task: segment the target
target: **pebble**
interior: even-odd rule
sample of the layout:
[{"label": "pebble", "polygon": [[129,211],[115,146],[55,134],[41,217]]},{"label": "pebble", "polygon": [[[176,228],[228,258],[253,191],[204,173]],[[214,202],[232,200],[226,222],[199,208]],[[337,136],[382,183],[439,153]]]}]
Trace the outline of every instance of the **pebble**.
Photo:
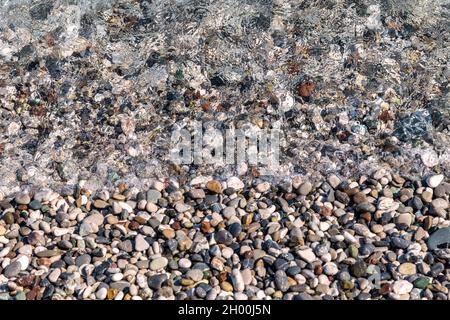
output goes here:
[{"label": "pebble", "polygon": [[433,175],[427,178],[426,182],[429,187],[434,188],[438,187],[444,179],[444,176],[441,174],[437,175]]},{"label": "pebble", "polygon": [[412,222],[412,218],[411,214],[407,213],[402,213],[404,214],[401,214],[397,217],[396,218],[395,223],[398,225],[404,225],[408,227],[410,226]]},{"label": "pebble", "polygon": [[96,299],[101,300],[105,300],[107,296],[108,292],[107,288],[105,287],[101,287],[101,288],[97,290],[95,294],[96,298]]},{"label": "pebble", "polygon": [[313,187],[311,183],[307,181],[301,184],[298,190],[299,194],[302,195],[306,196],[307,195],[312,191],[312,187]]},{"label": "pebble", "polygon": [[20,262],[19,261],[15,261],[6,266],[6,267],[3,271],[3,275],[7,278],[13,278],[17,276],[21,270],[22,266]]},{"label": "pebble", "polygon": [[244,184],[238,177],[232,176],[227,181],[227,187],[232,188],[235,190],[239,190],[244,188],[245,185]]},{"label": "pebble", "polygon": [[316,260],[316,257],[312,249],[308,248],[307,249],[299,250],[297,253],[300,257],[302,259],[309,263],[311,263]]},{"label": "pebble", "polygon": [[288,278],[286,274],[283,270],[277,270],[275,274],[275,284],[277,289],[283,292],[285,292],[289,290]]},{"label": "pebble", "polygon": [[159,274],[155,275],[148,277],[148,286],[152,289],[156,290],[160,289],[162,285],[168,278],[166,274]]},{"label": "pebble", "polygon": [[26,205],[30,203],[31,199],[28,193],[21,192],[16,195],[14,199],[17,204]]},{"label": "pebble", "polygon": [[394,282],[392,286],[392,289],[395,294],[401,295],[409,293],[413,288],[413,284],[405,280],[398,280]]},{"label": "pebble", "polygon": [[191,267],[192,263],[189,259],[183,258],[181,258],[178,262],[178,264],[180,268],[189,269]]},{"label": "pebble", "polygon": [[223,192],[223,188],[220,182],[216,180],[212,180],[208,182],[207,181],[206,187],[208,190],[214,193],[220,194]]},{"label": "pebble", "polygon": [[399,272],[404,275],[412,275],[416,274],[416,268],[415,264],[407,262],[402,264],[401,264],[398,269]]},{"label": "pebble", "polygon": [[195,282],[198,282],[202,280],[204,275],[202,271],[199,269],[192,269],[187,272],[186,276],[191,279]]},{"label": "pebble", "polygon": [[150,262],[150,269],[154,271],[160,270],[164,268],[168,265],[168,259],[164,257],[160,257],[155,259]]},{"label": "pebble", "polygon": [[157,190],[151,189],[150,188],[147,192],[147,202],[150,203],[156,204],[158,201],[162,196],[161,192]]},{"label": "pebble", "polygon": [[150,246],[149,244],[142,235],[138,234],[135,238],[135,240],[134,247],[136,251],[146,251]]},{"label": "pebble", "polygon": [[245,287],[244,281],[241,273],[240,270],[236,269],[233,269],[231,274],[232,278],[233,287],[236,292],[240,292],[244,291]]},{"label": "pebble", "polygon": [[231,244],[233,240],[233,235],[232,237],[231,233],[226,230],[220,230],[215,234],[215,238],[216,242],[222,244],[229,245]]},{"label": "pebble", "polygon": [[[387,298],[400,299],[434,299],[447,297],[445,253],[441,249],[450,244],[450,233],[447,218],[449,191],[443,175],[433,174],[422,180],[411,181],[383,170],[376,173],[378,180],[365,176],[355,181],[346,181],[332,175],[317,185],[297,179],[277,186],[267,182],[249,182],[248,187],[237,177],[229,178],[226,184],[208,177],[189,188],[167,181],[142,192],[121,185],[114,190],[93,193],[83,188],[75,191],[36,193],[33,200],[19,198],[29,193],[16,193],[14,200],[0,200],[2,215],[0,222],[0,276],[11,284],[12,299],[20,298],[21,291],[14,292],[15,288],[23,287],[25,298],[36,297],[38,291],[31,288],[39,282],[44,299],[50,299],[66,291],[68,298],[105,300],[124,299],[224,299],[250,300],[257,299],[338,299],[342,297],[365,300],[372,299],[376,291]],[[376,266],[382,267],[382,288],[373,292],[369,278],[376,270]]]}]

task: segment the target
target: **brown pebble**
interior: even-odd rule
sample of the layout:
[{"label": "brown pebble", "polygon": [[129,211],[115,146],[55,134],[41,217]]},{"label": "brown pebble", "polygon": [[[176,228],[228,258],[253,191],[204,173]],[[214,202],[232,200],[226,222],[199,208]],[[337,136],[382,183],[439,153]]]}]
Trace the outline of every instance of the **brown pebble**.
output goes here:
[{"label": "brown pebble", "polygon": [[321,265],[317,265],[316,267],[315,265],[314,272],[316,275],[321,275],[323,272],[323,267]]},{"label": "brown pebble", "polygon": [[122,182],[118,185],[119,193],[122,193],[128,189],[128,185],[125,183]]},{"label": "brown pebble", "polygon": [[379,290],[380,295],[385,295],[389,293],[391,289],[390,287],[391,287],[389,283],[386,283],[382,285]]},{"label": "brown pebble", "polygon": [[332,209],[327,206],[322,206],[320,211],[321,215],[326,216],[327,216],[327,217],[332,215]]},{"label": "brown pebble", "polygon": [[315,84],[311,82],[306,82],[301,84],[300,84],[297,89],[298,93],[301,97],[310,97],[315,88]]},{"label": "brown pebble", "polygon": [[214,193],[221,194],[223,190],[222,186],[219,181],[215,180],[210,180],[206,185],[207,189],[212,192]]},{"label": "brown pebble", "polygon": [[175,236],[175,231],[173,229],[167,228],[169,229],[164,229],[162,232],[163,236],[167,239],[169,240],[174,238]]},{"label": "brown pebble", "polygon": [[424,220],[424,223],[423,228],[426,230],[428,230],[432,227],[433,223],[433,218],[430,216],[426,216]]},{"label": "brown pebble", "polygon": [[356,204],[365,203],[368,201],[367,198],[367,196],[362,192],[358,192],[353,195],[353,200]]},{"label": "brown pebble", "polygon": [[363,213],[359,216],[363,219],[368,222],[370,222],[372,220],[372,216],[370,212],[366,212],[364,213]]},{"label": "brown pebble", "polygon": [[5,257],[10,259],[14,259],[16,257],[16,253],[14,251],[10,251]]},{"label": "brown pebble", "polygon": [[210,223],[207,221],[202,221],[201,228],[202,232],[205,233],[212,233],[214,230],[214,228],[212,228]]},{"label": "brown pebble", "polygon": [[176,222],[172,223],[171,227],[175,230],[180,230],[182,227],[179,221],[174,221]]},{"label": "brown pebble", "polygon": [[225,281],[221,283],[221,287],[224,291],[228,292],[232,292],[233,291],[233,287],[229,282]]},{"label": "brown pebble", "polygon": [[134,220],[130,222],[128,226],[129,229],[133,231],[135,231],[139,229],[140,228],[140,224],[136,221]]},{"label": "brown pebble", "polygon": [[107,290],[107,300],[111,300],[115,298],[119,292],[119,291],[120,290],[111,288]]}]

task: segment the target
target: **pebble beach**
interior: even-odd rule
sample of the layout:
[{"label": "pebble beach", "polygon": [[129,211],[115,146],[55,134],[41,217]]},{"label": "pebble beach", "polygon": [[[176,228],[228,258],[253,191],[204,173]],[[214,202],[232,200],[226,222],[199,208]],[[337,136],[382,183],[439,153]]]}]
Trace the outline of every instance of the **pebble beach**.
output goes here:
[{"label": "pebble beach", "polygon": [[[310,1],[278,0],[234,1],[173,0],[55,1],[15,0],[0,3],[0,300],[450,300],[450,179],[449,28],[450,6],[448,1],[413,0],[409,1],[345,0]],[[238,129],[245,133],[277,129],[281,134],[279,144],[279,166],[274,174],[266,174],[256,165],[241,163],[174,163],[169,155],[174,146],[171,135],[177,129],[194,132],[194,122],[201,122],[200,131]],[[203,148],[215,143],[207,133]]]}]

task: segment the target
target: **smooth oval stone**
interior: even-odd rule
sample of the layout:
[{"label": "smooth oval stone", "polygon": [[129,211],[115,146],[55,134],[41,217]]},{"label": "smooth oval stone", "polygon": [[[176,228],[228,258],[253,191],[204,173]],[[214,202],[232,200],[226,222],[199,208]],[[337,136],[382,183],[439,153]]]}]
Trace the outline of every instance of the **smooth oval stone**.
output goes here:
[{"label": "smooth oval stone", "polygon": [[20,262],[18,261],[16,261],[11,263],[4,269],[3,273],[6,278],[12,278],[18,275],[21,270],[22,266]]},{"label": "smooth oval stone", "polygon": [[275,284],[278,289],[283,292],[284,292],[288,291],[289,287],[288,277],[287,277],[286,273],[282,270],[278,270],[275,274]]},{"label": "smooth oval stone", "polygon": [[231,234],[233,237],[237,237],[241,232],[242,231],[242,227],[241,224],[237,223],[234,223],[229,226],[228,230]]}]

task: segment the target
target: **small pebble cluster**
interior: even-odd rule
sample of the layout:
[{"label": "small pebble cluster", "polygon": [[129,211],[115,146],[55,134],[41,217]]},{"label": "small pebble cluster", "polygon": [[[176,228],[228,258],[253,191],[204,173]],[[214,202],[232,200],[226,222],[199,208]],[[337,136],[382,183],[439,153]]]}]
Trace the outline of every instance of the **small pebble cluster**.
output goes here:
[{"label": "small pebble cluster", "polygon": [[0,199],[0,300],[76,299],[111,300],[171,299],[184,300],[204,299],[237,300],[284,299],[288,300],[325,299],[348,300],[386,299],[405,300],[432,299],[445,300],[449,298],[450,278],[449,257],[450,230],[449,207],[450,184],[441,173],[418,178],[403,177],[381,169],[369,176],[361,176],[353,180],[345,180],[332,173],[323,181],[312,181],[297,176],[275,186],[260,179],[243,181],[234,176],[224,181],[213,180],[200,176],[181,186],[175,180],[153,181],[147,191],[139,191],[120,183],[115,190],[92,192],[81,183],[57,193],[49,189],[26,189],[11,198]]}]

